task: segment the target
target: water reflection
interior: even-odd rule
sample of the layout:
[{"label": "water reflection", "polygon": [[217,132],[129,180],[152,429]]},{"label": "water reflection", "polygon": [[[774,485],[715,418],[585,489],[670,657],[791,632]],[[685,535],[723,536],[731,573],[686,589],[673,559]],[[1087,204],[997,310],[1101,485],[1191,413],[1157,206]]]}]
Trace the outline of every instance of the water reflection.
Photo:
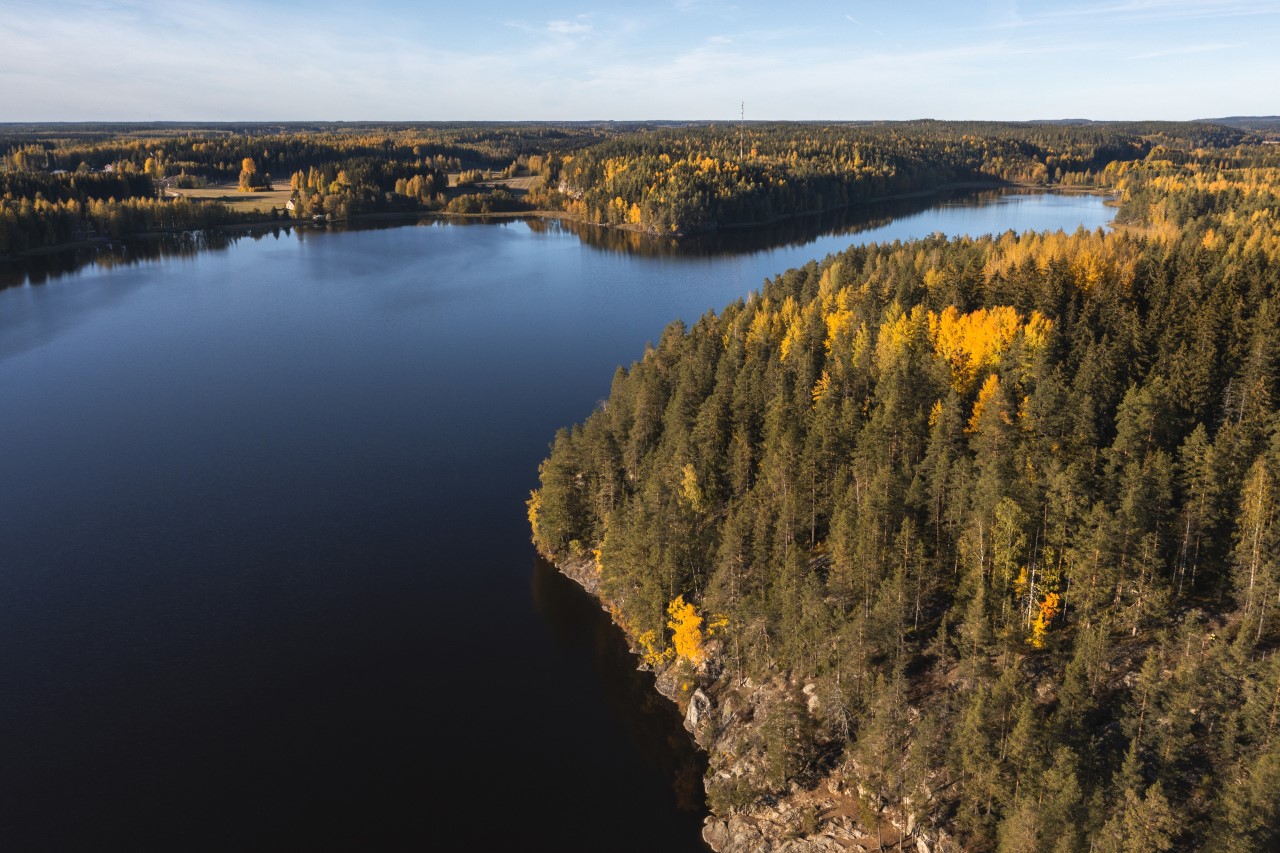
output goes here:
[{"label": "water reflection", "polygon": [[[481,225],[520,220],[538,234],[571,233],[591,248],[615,254],[648,257],[710,257],[756,253],[779,248],[803,246],[819,238],[854,235],[887,225],[892,221],[932,209],[993,203],[1010,193],[1007,188],[977,189],[950,189],[914,197],[857,204],[824,213],[800,216],[763,225],[730,228],[717,232],[680,238],[620,230],[554,217],[401,217],[345,223],[281,225],[236,231],[207,230],[133,238],[0,261],[0,289],[29,283],[36,286],[92,266],[105,269],[167,258],[185,258],[208,250],[225,250],[241,240],[296,235],[300,242],[313,227],[328,231],[380,230],[414,225],[431,227]],[[1020,196],[1036,191],[1018,188]]]},{"label": "water reflection", "polygon": [[801,216],[763,225],[731,228],[711,233],[678,238],[594,226],[569,220],[539,219],[529,221],[530,230],[542,233],[566,232],[574,234],[592,248],[619,254],[655,257],[711,257],[761,252],[774,249],[807,245],[820,237],[838,237],[857,234],[887,225],[893,220],[958,203],[968,206],[989,203],[1006,194],[1004,189],[976,190],[957,189],[915,197],[859,204],[823,213]]},{"label": "water reflection", "polygon": [[38,285],[70,275],[90,266],[103,269],[131,266],[150,261],[173,258],[189,258],[206,251],[224,251],[246,237],[257,240],[269,236],[276,238],[292,233],[290,226],[275,226],[259,230],[234,232],[213,230],[202,230],[144,237],[138,237],[85,245],[58,251],[36,254],[13,260],[0,260],[0,289],[28,284]]},{"label": "water reflection", "polygon": [[613,718],[621,725],[626,736],[662,775],[672,780],[675,805],[681,811],[700,817],[706,813],[703,780],[707,767],[706,757],[695,748],[676,706],[656,691],[652,674],[640,670],[620,631],[592,597],[544,560],[536,558],[532,573],[532,596],[535,607],[564,651],[589,660],[595,671]]}]

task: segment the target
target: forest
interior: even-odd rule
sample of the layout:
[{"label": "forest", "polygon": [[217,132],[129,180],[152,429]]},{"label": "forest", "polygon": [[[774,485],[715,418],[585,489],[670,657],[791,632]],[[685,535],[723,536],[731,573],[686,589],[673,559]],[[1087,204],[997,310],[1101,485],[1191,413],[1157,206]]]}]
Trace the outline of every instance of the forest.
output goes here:
[{"label": "forest", "polygon": [[[376,214],[470,215],[541,210],[590,224],[660,235],[687,235],[753,225],[904,194],[927,193],[949,185],[1098,186],[1111,163],[1136,162],[1160,151],[1175,159],[1203,147],[1226,148],[1257,135],[1248,129],[1193,123],[1024,124],[920,121],[916,122],[695,124],[639,123],[328,125],[10,125],[0,128],[0,258],[90,241],[245,224],[343,220]],[[288,202],[255,211],[197,197],[192,189],[237,185],[245,193],[288,186]],[[511,177],[525,179],[519,189],[502,183]]]},{"label": "forest", "polygon": [[921,121],[827,125],[786,123],[670,129],[622,136],[561,158],[558,185],[565,196],[564,207],[590,221],[634,227],[647,232],[687,234],[769,222],[799,213],[824,211],[874,199],[931,190],[950,184],[1018,184],[1069,186],[1095,185],[1098,173],[1112,162],[1142,159],[1159,146],[1185,150],[1208,144],[1220,146],[1238,141],[1241,132],[1207,125],[1170,123],[1075,125]]},{"label": "forest", "polygon": [[[914,832],[944,831],[967,851],[1276,850],[1280,834],[1280,151],[1217,128],[1174,135],[1154,127],[1096,131],[1049,126],[976,152],[982,128],[927,135],[915,145],[952,152],[935,163],[947,180],[980,172],[1004,179],[1065,181],[1070,174],[1115,190],[1121,203],[1115,231],[928,240],[853,248],[767,280],[759,291],[687,326],[676,321],[630,367],[617,369],[608,398],[581,424],[557,433],[528,506],[534,542],[552,561],[592,566],[603,599],[653,669],[674,674],[683,698],[700,688],[753,724],[729,752],[712,750],[706,786],[713,815],[744,814],[825,783],[855,785],[867,831],[888,813]],[[815,192],[840,192],[844,161],[880,181],[901,180],[903,164],[855,133],[837,139],[813,132]],[[567,163],[592,186],[622,185],[612,153],[665,175],[640,142],[614,139]],[[699,152],[723,161],[738,145],[731,132]],[[760,180],[744,197],[766,205],[782,197]],[[645,198],[651,187],[638,181],[626,198]],[[818,814],[803,831],[821,832]]]},{"label": "forest", "polygon": [[[467,192],[467,178],[482,174],[542,176],[557,152],[589,145],[619,131],[590,125],[425,124],[397,126],[339,124],[331,125],[273,125],[127,126],[91,125],[9,126],[0,130],[0,257],[84,241],[242,224],[341,219],[373,213],[433,212],[474,213],[531,208],[540,199],[536,191],[516,204],[501,191]],[[292,205],[262,211],[235,209],[224,203],[184,197],[185,189],[238,183],[241,190],[254,191],[277,185],[290,187]],[[462,180],[450,190],[450,173]],[[249,185],[242,179],[246,172],[255,176]]]}]

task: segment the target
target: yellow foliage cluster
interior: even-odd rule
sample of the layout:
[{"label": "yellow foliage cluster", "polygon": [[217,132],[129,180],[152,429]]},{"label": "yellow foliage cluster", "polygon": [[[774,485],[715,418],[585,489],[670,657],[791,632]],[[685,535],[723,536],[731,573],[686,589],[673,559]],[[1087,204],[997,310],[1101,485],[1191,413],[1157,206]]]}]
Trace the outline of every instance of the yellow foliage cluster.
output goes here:
[{"label": "yellow foliage cluster", "polygon": [[1073,234],[1062,232],[1029,233],[1021,235],[1007,233],[995,240],[984,267],[984,274],[988,280],[1007,274],[1030,263],[1041,274],[1047,274],[1052,266],[1061,266],[1068,272],[1076,286],[1088,292],[1104,280],[1115,282],[1127,290],[1136,278],[1139,248],[1133,241],[1111,238],[1101,233],[1080,230]]},{"label": "yellow foliage cluster", "polygon": [[1032,632],[1030,638],[1030,643],[1035,649],[1043,648],[1045,643],[1045,637],[1053,620],[1059,611],[1061,599],[1058,593],[1050,592],[1045,597],[1039,606],[1039,611],[1032,624]]},{"label": "yellow foliage cluster", "polygon": [[839,261],[835,261],[825,268],[821,274],[819,282],[819,295],[825,299],[833,295],[837,289],[843,270],[843,264]]},{"label": "yellow foliage cluster", "polygon": [[776,312],[770,310],[771,306],[769,298],[765,298],[757,311],[752,315],[746,338],[747,347],[758,344],[771,346],[774,340],[779,339],[783,331],[779,316]]},{"label": "yellow foliage cluster", "polygon": [[803,333],[803,325],[800,321],[799,309],[795,300],[789,295],[784,302],[780,312],[780,321],[785,331],[780,346],[780,359],[785,362],[795,347],[796,343],[800,341]]},{"label": "yellow foliage cluster", "polygon": [[[605,181],[610,182],[619,174],[627,170],[630,162],[628,158],[620,157],[606,159],[604,165]],[[566,160],[566,163],[570,161]]]},{"label": "yellow foliage cluster", "polygon": [[697,665],[703,662],[705,655],[703,647],[703,636],[701,628],[703,620],[692,603],[685,603],[683,596],[679,596],[668,605],[668,614],[671,618],[667,625],[673,633],[672,639],[676,656]]},{"label": "yellow foliage cluster", "polygon": [[[655,668],[663,666],[677,659],[687,661],[696,666],[705,660],[703,621],[694,604],[685,602],[683,596],[678,596],[668,604],[667,612],[670,618],[666,626],[672,633],[670,646],[661,647],[661,635],[652,629],[637,634],[636,641],[645,664]],[[705,637],[709,638],[729,624],[727,616],[717,616],[707,625]],[[611,607],[616,622],[626,630],[628,626],[621,620],[622,614]]]},{"label": "yellow foliage cluster", "polygon": [[900,355],[909,354],[927,341],[932,313],[920,305],[915,305],[909,313],[901,311],[895,302],[887,314],[893,318],[882,324],[876,344],[876,361],[882,371],[887,370]]},{"label": "yellow foliage cluster", "polygon": [[785,362],[804,332],[804,324],[798,304],[792,296],[788,296],[774,311],[775,303],[766,297],[761,303],[758,310],[751,314],[746,336],[747,346],[762,345],[768,348],[778,346],[780,359]]},{"label": "yellow foliage cluster", "polygon": [[849,310],[841,307],[826,315],[825,320],[827,331],[825,346],[828,355],[832,354],[834,344],[838,337],[852,328],[855,315]]},{"label": "yellow foliage cluster", "polygon": [[928,425],[932,428],[938,423],[942,416],[944,411],[942,400],[936,400],[931,409],[928,420]]},{"label": "yellow foliage cluster", "polygon": [[1044,349],[1053,326],[1053,321],[1034,309],[1024,328],[1024,339],[1025,347],[1032,353],[1040,352]]},{"label": "yellow foliage cluster", "polygon": [[542,499],[541,493],[537,490],[530,491],[530,498],[526,501],[527,511],[527,518],[531,527],[533,542],[540,543],[540,533],[538,520]]},{"label": "yellow foliage cluster", "polygon": [[819,402],[826,396],[830,389],[831,379],[829,372],[824,370],[819,379],[815,384],[811,393],[812,399],[815,404]]},{"label": "yellow foliage cluster", "polygon": [[657,648],[658,637],[655,631],[649,629],[638,636],[637,641],[641,648],[643,661],[651,667],[658,667],[672,660],[676,653],[675,649],[670,647],[661,650]]},{"label": "yellow foliage cluster", "polygon": [[[963,314],[954,306],[948,306],[940,315],[916,305],[909,313],[893,308],[889,313],[892,318],[881,326],[876,345],[877,362],[882,370],[887,369],[898,356],[930,343],[935,356],[949,365],[954,389],[963,393],[969,391],[984,373],[996,365],[1019,334],[1023,334],[1028,352],[1033,354],[1044,348],[1052,328],[1052,321],[1035,311],[1025,324],[1016,310],[1007,306],[997,306]],[[827,316],[828,328],[827,346],[829,351],[837,334],[852,324],[852,315],[841,310]]]},{"label": "yellow foliage cluster", "polygon": [[[994,365],[1008,348],[1022,327],[1021,319],[1016,310],[1007,306],[998,306],[962,314],[953,306],[948,306],[941,315],[929,314],[929,325],[936,355],[950,364],[953,387],[962,392],[973,386],[980,373]],[[1041,318],[1042,323],[1049,323],[1047,319]]]},{"label": "yellow foliage cluster", "polygon": [[680,490],[680,501],[697,513],[702,513],[706,510],[705,497],[699,484],[696,469],[692,463],[688,463],[683,466]]},{"label": "yellow foliage cluster", "polygon": [[[965,431],[971,434],[979,431],[983,414],[987,408],[997,401],[997,396],[1000,391],[999,377],[994,373],[990,373],[979,391],[973,409],[972,414]],[[1004,412],[1004,418],[1008,421],[1008,415]]]}]

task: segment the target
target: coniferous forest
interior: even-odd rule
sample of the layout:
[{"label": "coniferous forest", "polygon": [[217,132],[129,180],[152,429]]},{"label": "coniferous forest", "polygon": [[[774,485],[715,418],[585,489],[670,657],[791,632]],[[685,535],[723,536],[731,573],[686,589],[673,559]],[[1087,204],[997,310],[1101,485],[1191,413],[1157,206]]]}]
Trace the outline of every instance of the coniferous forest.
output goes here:
[{"label": "coniferous forest", "polygon": [[[1120,158],[1110,137],[1085,146],[1066,129],[1049,128],[1059,168],[1113,189],[1121,205],[1114,233],[1030,234],[861,246],[776,276],[755,293],[687,326],[677,321],[631,367],[616,371],[609,396],[585,422],[557,434],[529,507],[535,544],[554,561],[587,571],[636,647],[682,703],[700,703],[698,738],[709,750],[708,799],[715,817],[772,815],[820,786],[847,793],[864,832],[911,846],[911,836],[968,850],[1057,851],[1273,850],[1280,839],[1280,150],[1214,131],[1169,147],[1147,140]],[[1037,163],[1024,140],[999,157],[1019,180]],[[797,808],[794,834],[819,835],[832,815]],[[860,155],[872,174],[893,172],[885,160]],[[952,180],[963,163],[929,157]],[[743,196],[767,201],[779,191],[758,189]]]}]

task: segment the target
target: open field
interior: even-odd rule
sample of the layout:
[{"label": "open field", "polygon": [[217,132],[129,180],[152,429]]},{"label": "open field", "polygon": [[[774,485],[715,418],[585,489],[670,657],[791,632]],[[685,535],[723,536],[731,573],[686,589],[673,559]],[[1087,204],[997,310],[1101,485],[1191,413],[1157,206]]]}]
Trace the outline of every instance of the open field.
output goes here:
[{"label": "open field", "polygon": [[502,172],[495,170],[487,170],[485,179],[472,184],[459,184],[459,172],[452,172],[448,174],[448,186],[452,189],[489,188],[487,189],[502,188],[515,192],[526,192],[539,180],[539,176],[530,175],[508,178],[499,177]]},{"label": "open field", "polygon": [[505,189],[516,195],[525,194],[540,180],[540,176],[524,176],[502,179],[486,180],[477,185],[487,188],[496,189]]},{"label": "open field", "polygon": [[292,194],[288,181],[274,180],[274,189],[262,192],[239,192],[237,184],[225,184],[193,189],[171,189],[166,191],[167,195],[184,197],[195,200],[220,201],[237,210],[252,211],[265,211],[275,208],[283,208]]}]

